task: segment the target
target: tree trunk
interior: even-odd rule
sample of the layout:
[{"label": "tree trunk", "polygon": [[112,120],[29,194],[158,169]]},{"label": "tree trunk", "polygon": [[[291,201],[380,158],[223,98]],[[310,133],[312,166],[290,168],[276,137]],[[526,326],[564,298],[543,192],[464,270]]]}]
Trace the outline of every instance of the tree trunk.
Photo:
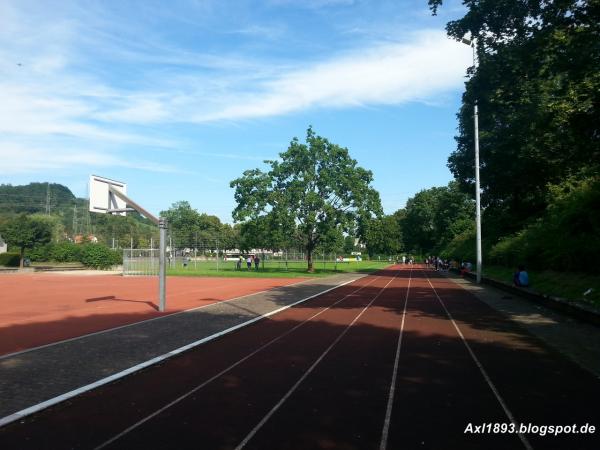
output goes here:
[{"label": "tree trunk", "polygon": [[22,269],[24,268],[24,250],[26,250],[22,247],[20,250],[20,263],[19,268]]},{"label": "tree trunk", "polygon": [[312,256],[312,249],[307,248],[307,257],[308,267],[307,271],[310,273],[313,273],[314,271]]}]

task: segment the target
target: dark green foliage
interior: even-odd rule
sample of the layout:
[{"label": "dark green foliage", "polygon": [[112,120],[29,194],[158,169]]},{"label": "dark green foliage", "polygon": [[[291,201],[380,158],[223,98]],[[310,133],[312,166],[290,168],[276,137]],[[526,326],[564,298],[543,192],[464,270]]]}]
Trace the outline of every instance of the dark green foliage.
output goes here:
[{"label": "dark green foliage", "polygon": [[457,235],[470,228],[474,218],[474,205],[467,195],[460,191],[457,182],[452,182],[446,187],[436,187],[421,191],[408,200],[403,216],[400,222],[406,251],[412,252],[436,253],[443,248]]},{"label": "dark green foliage", "polygon": [[386,216],[379,218],[375,218],[369,222],[365,235],[365,243],[370,258],[376,255],[394,256],[400,253],[403,249],[403,237],[398,213]]},{"label": "dark green foliage", "polygon": [[25,249],[30,249],[37,245],[42,245],[50,241],[52,234],[52,227],[51,223],[43,218],[32,217],[22,214],[3,223],[0,227],[0,233],[10,248],[15,248],[19,249],[21,258],[20,267],[23,267],[23,262]]},{"label": "dark green foliage", "polygon": [[440,253],[440,256],[445,259],[455,260],[460,262],[467,261],[474,263],[476,260],[476,235],[474,226],[470,229],[468,229],[457,235],[452,239]]},{"label": "dark green foliage", "polygon": [[122,257],[120,252],[111,249],[101,244],[92,244],[90,243],[82,245],[81,254],[81,262],[88,267],[98,269],[107,269],[118,264],[122,263]]},{"label": "dark green foliage", "polygon": [[6,252],[8,253],[1,253],[0,256],[0,266],[13,267],[17,267],[19,266],[20,258],[20,254],[18,253],[12,253]]},{"label": "dark green foliage", "polygon": [[32,249],[27,251],[27,256],[33,261],[73,262],[79,262],[81,258],[82,245],[73,243],[68,241],[57,243],[49,243],[45,245],[37,246]]},{"label": "dark green foliage", "polygon": [[344,238],[343,250],[344,254],[350,255],[354,250],[355,252],[355,238],[349,235]]},{"label": "dark green foliage", "polygon": [[534,268],[590,272],[599,273],[600,267],[596,262],[600,251],[600,180],[590,180],[580,182],[569,181],[550,188],[550,197],[547,212],[540,218],[520,232],[503,239],[490,250],[488,258],[489,262],[506,266],[515,266],[522,263]]},{"label": "dark green foliage", "polygon": [[[491,229],[494,239],[515,232],[543,213],[547,204],[548,184],[556,184],[573,175],[584,178],[599,172],[600,164],[600,8],[597,0],[526,1],[518,0],[466,0],[467,13],[462,18],[447,24],[448,35],[458,40],[467,34],[477,37],[479,68],[470,70],[472,77],[467,83],[459,116],[458,149],[449,157],[449,166],[462,187],[473,193],[473,106],[477,101],[480,111],[480,142],[482,197],[483,205],[488,208],[487,218],[501,223]],[[442,0],[429,0],[434,11],[442,4]]]},{"label": "dark green foliage", "polygon": [[[483,226],[484,264],[495,263],[511,267],[521,263],[536,268],[576,271],[599,271],[595,260],[600,252],[598,174],[600,170],[600,2],[596,0],[464,0],[466,15],[447,24],[448,35],[458,41],[465,36],[476,38],[479,66],[468,69],[470,74],[459,115],[459,132],[456,150],[449,157],[448,165],[462,189],[470,195],[474,193],[473,106],[478,103],[479,117]],[[473,233],[462,233],[451,240],[444,251],[446,255],[471,259],[475,243]],[[428,0],[433,13],[443,4],[443,0]]]}]

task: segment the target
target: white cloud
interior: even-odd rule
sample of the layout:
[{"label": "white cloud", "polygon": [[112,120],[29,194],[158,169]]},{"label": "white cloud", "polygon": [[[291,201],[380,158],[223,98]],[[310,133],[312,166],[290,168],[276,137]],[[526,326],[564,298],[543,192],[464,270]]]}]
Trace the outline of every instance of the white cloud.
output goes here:
[{"label": "white cloud", "polygon": [[202,111],[193,118],[198,121],[233,120],[279,115],[314,107],[354,107],[358,106],[400,104],[413,101],[430,102],[440,95],[462,85],[466,68],[470,62],[469,50],[447,38],[443,32],[429,31],[418,33],[413,41],[406,43],[388,43],[357,51],[310,67],[288,72],[274,79],[264,81],[258,90],[240,92],[233,101],[229,98],[219,104],[219,99],[213,99],[217,106],[211,111]]},{"label": "white cloud", "polygon": [[[136,33],[144,33],[144,39],[131,39],[127,21],[112,23],[113,16],[97,16],[96,10],[77,16],[84,8],[76,7],[69,19],[51,20],[7,4],[0,4],[0,15],[8,19],[6,26],[0,27],[0,152],[5,170],[27,172],[78,166],[111,165],[153,171],[173,171],[177,169],[150,162],[130,162],[130,154],[139,154],[140,146],[176,148],[177,142],[160,137],[165,124],[191,124],[224,121],[235,121],[277,116],[319,108],[347,108],[420,102],[435,104],[441,95],[461,87],[466,67],[472,63],[468,48],[448,39],[442,31],[426,31],[406,36],[403,42],[370,43],[341,54],[332,51],[328,59],[291,61],[281,56],[277,59],[238,54],[200,53],[150,30],[135,28]],[[275,36],[286,31],[286,25],[275,23],[267,27],[252,24],[238,29],[237,34]],[[306,4],[313,7],[349,4],[348,0],[312,0]],[[263,159],[252,155],[245,156],[204,152],[205,156],[241,159]]]},{"label": "white cloud", "polygon": [[134,159],[124,159],[109,152],[86,148],[41,148],[36,145],[8,142],[3,142],[0,148],[0,160],[2,164],[2,170],[6,173],[23,173],[46,172],[57,170],[77,170],[87,167],[120,167],[146,171],[157,172],[182,173],[182,171],[170,165],[162,164]]}]

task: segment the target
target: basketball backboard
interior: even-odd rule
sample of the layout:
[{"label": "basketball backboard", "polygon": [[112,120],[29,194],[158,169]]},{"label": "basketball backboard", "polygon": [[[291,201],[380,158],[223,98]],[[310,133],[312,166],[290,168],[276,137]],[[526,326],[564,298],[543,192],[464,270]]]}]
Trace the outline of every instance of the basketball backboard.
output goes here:
[{"label": "basketball backboard", "polygon": [[108,213],[125,216],[127,206],[125,201],[109,191],[109,186],[125,195],[127,187],[125,183],[94,175],[91,175],[89,182],[89,211],[99,213]]}]

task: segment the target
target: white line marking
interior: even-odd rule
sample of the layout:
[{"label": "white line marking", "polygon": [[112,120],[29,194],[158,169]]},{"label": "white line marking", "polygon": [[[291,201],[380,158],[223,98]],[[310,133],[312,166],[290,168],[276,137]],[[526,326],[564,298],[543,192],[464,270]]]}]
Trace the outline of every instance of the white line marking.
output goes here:
[{"label": "white line marking", "polygon": [[[99,450],[114,442],[131,431],[188,397],[248,359],[279,340],[288,335],[303,325],[331,308],[353,294],[348,294],[292,328],[284,333],[268,342],[220,372],[184,394],[169,403],[153,413],[140,420],[102,444],[94,449]],[[354,279],[323,292],[304,299],[286,307],[280,308],[277,312],[326,293],[337,288],[348,284],[357,280]],[[375,279],[368,283],[353,292],[358,292],[372,283]]]},{"label": "white line marking", "polygon": [[[37,350],[73,341],[122,329],[163,319],[181,314],[188,313],[201,309],[220,304],[226,303],[247,297],[264,293],[269,292],[277,288],[270,289],[244,295],[225,300],[215,302],[181,311],[178,311],[157,317],[115,327],[74,337],[23,350],[3,355],[0,355],[0,360],[20,355]],[[278,288],[297,285],[311,280],[311,279],[280,286]]]},{"label": "white line marking", "polygon": [[372,304],[384,291],[387,287],[397,276],[400,271],[398,272],[363,309],[345,329],[341,333],[335,340],[320,356],[309,368],[302,376],[292,387],[254,428],[250,432],[234,450],[241,450],[285,402],[295,391],[299,386],[330,351],[341,339]]},{"label": "white line marking", "polygon": [[[485,380],[500,404],[510,422],[518,428],[518,424],[514,418],[506,403],[493,383],[491,379],[471,348],[461,331],[431,282],[428,276],[426,275],[429,284],[433,290],[438,300],[447,314],[467,349],[472,358],[475,362]],[[518,435],[525,448],[528,450],[532,450],[533,448],[523,433],[518,432]]]},{"label": "white line marking", "polygon": [[338,285],[288,305],[240,324],[166,353],[112,375],[45,401],[11,414],[0,419],[0,427],[20,419],[51,406],[121,378],[181,353],[192,348],[215,339],[221,336],[246,326],[301,303],[358,280],[354,279]]},{"label": "white line marking", "polygon": [[404,327],[408,301],[412,276],[412,267],[411,266],[406,294],[400,330],[399,333],[394,365],[389,395],[384,422],[380,446],[380,450],[385,450],[387,447],[387,443],[391,418],[397,375]]}]

